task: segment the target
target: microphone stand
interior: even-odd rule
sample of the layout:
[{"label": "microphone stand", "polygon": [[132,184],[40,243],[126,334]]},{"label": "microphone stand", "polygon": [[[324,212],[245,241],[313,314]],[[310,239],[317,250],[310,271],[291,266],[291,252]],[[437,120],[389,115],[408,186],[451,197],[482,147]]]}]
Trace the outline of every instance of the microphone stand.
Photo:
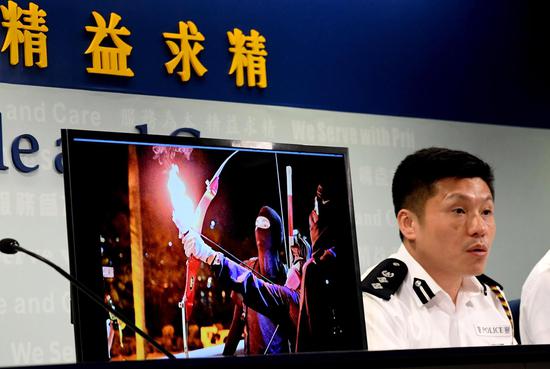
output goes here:
[{"label": "microphone stand", "polygon": [[113,314],[122,321],[134,331],[143,337],[157,349],[171,359],[177,359],[174,355],[168,351],[157,342],[150,336],[131,322],[131,321],[120,312],[116,311],[108,305],[104,304],[102,300],[91,290],[57,265],[45,258],[18,245],[13,244],[10,246],[17,250],[23,252],[45,263],[54,269],[66,278],[82,292],[108,312]]}]

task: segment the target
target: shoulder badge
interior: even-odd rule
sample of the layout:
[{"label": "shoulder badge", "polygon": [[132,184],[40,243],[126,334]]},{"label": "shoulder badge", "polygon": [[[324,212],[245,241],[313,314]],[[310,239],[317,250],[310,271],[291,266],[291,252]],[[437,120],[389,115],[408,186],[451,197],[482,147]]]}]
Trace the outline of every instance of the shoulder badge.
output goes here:
[{"label": "shoulder badge", "polygon": [[485,286],[488,286],[493,291],[495,287],[502,291],[503,287],[497,282],[491,278],[484,274],[477,276],[476,277],[480,283],[484,286],[484,294],[486,295],[486,288]]},{"label": "shoulder badge", "polygon": [[385,300],[390,300],[391,296],[398,290],[405,278],[408,272],[408,268],[404,262],[400,260],[392,258],[388,258],[380,263],[365,277],[361,283],[361,290]]}]

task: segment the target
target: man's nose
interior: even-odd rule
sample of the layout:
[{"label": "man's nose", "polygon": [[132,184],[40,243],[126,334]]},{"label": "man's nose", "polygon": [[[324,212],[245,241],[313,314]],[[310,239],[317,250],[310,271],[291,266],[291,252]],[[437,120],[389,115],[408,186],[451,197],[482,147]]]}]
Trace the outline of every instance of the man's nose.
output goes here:
[{"label": "man's nose", "polygon": [[469,222],[469,224],[468,231],[470,235],[480,237],[485,236],[487,232],[488,228],[487,220],[483,218],[484,217],[480,214],[473,214]]}]

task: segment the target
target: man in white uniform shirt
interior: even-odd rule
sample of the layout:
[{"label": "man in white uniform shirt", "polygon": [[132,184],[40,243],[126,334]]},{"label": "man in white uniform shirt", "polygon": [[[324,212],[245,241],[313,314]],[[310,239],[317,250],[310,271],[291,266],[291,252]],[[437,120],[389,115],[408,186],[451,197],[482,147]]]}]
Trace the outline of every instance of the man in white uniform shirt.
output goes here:
[{"label": "man in white uniform shirt", "polygon": [[493,174],[490,165],[469,153],[441,148],[427,148],[410,155],[400,163],[393,178],[392,191],[395,212],[402,242],[397,252],[370,270],[362,281],[363,298],[369,350],[404,349],[515,344],[510,311],[499,284],[482,274],[495,236]]},{"label": "man in white uniform shirt", "polygon": [[548,251],[540,261],[535,266],[526,280],[522,288],[520,310],[520,335],[522,344],[550,344],[550,251]]}]

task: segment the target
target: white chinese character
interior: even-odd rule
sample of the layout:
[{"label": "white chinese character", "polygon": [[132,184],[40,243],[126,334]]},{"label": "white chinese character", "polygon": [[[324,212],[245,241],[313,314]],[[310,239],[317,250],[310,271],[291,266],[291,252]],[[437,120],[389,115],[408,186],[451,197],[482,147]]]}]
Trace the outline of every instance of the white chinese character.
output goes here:
[{"label": "white chinese character", "polygon": [[171,130],[175,130],[177,125],[176,121],[171,111],[170,110],[166,110],[165,113],[165,120],[163,126],[163,127],[168,129]]},{"label": "white chinese character", "polygon": [[244,134],[249,137],[251,137],[255,136],[257,131],[256,127],[256,123],[254,117],[250,116],[248,116],[245,126],[244,130],[245,132]]},{"label": "white chinese character", "polygon": [[376,185],[382,187],[388,187],[389,183],[388,174],[385,168],[379,167],[377,167],[374,174],[375,180]]},{"label": "white chinese character", "polygon": [[238,129],[237,121],[236,117],[233,115],[229,115],[226,124],[226,135],[236,137],[240,136],[239,127]]},{"label": "white chinese character", "polygon": [[121,126],[124,127],[129,127],[127,128],[134,127],[136,124],[135,113],[135,109],[127,108],[129,109],[122,109],[121,114]]},{"label": "white chinese character", "polygon": [[262,128],[263,134],[266,139],[273,139],[275,134],[274,131],[274,126],[273,122],[271,118],[264,118],[262,122]]},{"label": "white chinese character", "polygon": [[216,113],[210,113],[212,114],[208,114],[206,123],[209,134],[210,135],[216,136],[220,135],[221,123]]},{"label": "white chinese character", "polygon": [[141,114],[142,118],[142,122],[147,124],[153,129],[155,128],[158,122],[156,116],[155,111],[151,109],[144,109]]},{"label": "white chinese character", "polygon": [[186,127],[192,127],[193,125],[192,115],[188,112],[187,113],[186,111],[185,116],[183,123],[183,126]]},{"label": "white chinese character", "polygon": [[2,216],[6,216],[11,215],[11,197],[9,192],[0,192],[0,215]]},{"label": "white chinese character", "polygon": [[35,194],[26,192],[17,192],[16,195],[16,215],[21,216],[35,216],[35,209],[36,203]]},{"label": "white chinese character", "polygon": [[58,212],[57,193],[44,193],[39,196],[40,216],[58,216]]}]

